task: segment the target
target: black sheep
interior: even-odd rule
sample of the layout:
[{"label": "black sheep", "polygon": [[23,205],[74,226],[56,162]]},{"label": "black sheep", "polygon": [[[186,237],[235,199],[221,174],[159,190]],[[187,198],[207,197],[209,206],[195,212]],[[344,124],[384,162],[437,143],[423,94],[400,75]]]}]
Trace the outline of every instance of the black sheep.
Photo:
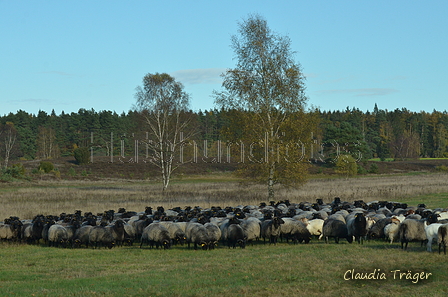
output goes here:
[{"label": "black sheep", "polygon": [[360,213],[356,213],[353,218],[352,218],[347,221],[347,225],[348,231],[349,236],[354,236],[356,241],[361,244],[364,238],[367,234],[367,222],[365,217],[364,214]]}]

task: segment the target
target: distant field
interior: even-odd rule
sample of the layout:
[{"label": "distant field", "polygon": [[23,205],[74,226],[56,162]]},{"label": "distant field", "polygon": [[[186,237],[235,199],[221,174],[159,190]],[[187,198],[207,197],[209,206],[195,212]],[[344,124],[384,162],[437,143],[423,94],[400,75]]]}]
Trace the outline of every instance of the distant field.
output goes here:
[{"label": "distant field", "polygon": [[[217,174],[210,176],[198,176],[174,181],[166,193],[162,193],[160,183],[130,180],[74,181],[47,181],[0,184],[0,200],[2,204],[0,211],[0,220],[13,215],[22,218],[31,218],[38,214],[53,214],[57,215],[63,212],[72,213],[76,210],[89,211],[96,213],[111,209],[116,210],[120,208],[137,211],[143,211],[146,206],[156,207],[161,205],[165,207],[186,206],[199,206],[203,207],[220,206],[232,206],[252,204],[257,205],[261,202],[267,202],[267,187],[262,185],[243,185],[238,182],[229,174]],[[367,202],[375,200],[384,200],[402,202],[412,202],[415,206],[419,203],[426,203],[428,207],[448,207],[447,195],[448,191],[447,173],[430,174],[415,173],[403,175],[384,175],[366,176],[348,179],[342,178],[314,178],[299,189],[289,188],[278,188],[276,194],[276,200],[289,200],[296,203],[307,201],[314,202],[319,198],[329,203],[337,196],[346,201],[363,200]]]},{"label": "distant field", "polygon": [[369,161],[373,161],[377,162],[381,161],[390,162],[396,160],[393,158],[387,158],[383,160],[382,160],[379,158],[373,158],[368,160]]}]

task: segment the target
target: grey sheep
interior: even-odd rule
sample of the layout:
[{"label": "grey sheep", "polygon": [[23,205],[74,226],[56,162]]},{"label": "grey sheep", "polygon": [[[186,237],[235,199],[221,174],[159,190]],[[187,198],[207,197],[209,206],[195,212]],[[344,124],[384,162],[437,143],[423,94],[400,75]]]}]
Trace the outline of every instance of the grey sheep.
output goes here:
[{"label": "grey sheep", "polygon": [[185,233],[177,223],[169,221],[163,221],[159,223],[161,224],[168,229],[168,231],[173,244],[179,244],[183,245],[186,241],[186,237]]},{"label": "grey sheep", "polygon": [[209,242],[209,249],[213,249],[217,246],[219,241],[221,237],[221,229],[216,225],[212,223],[207,223],[203,226],[207,229]]},{"label": "grey sheep", "polygon": [[66,246],[68,242],[69,238],[66,228],[61,225],[57,224],[52,224],[48,230],[48,242],[49,246],[51,246],[58,247],[59,245]]},{"label": "grey sheep", "polygon": [[328,217],[328,213],[324,210],[320,210],[313,213],[313,219],[319,219],[326,220]]},{"label": "grey sheep", "polygon": [[338,220],[344,223],[346,223],[346,221],[344,215],[343,215],[340,213],[336,213],[334,214],[330,214],[332,215],[328,216],[327,220],[329,219],[333,219]]},{"label": "grey sheep", "polygon": [[75,247],[80,247],[83,243],[87,248],[89,245],[89,235],[92,228],[94,228],[94,226],[90,225],[86,225],[77,229],[73,238],[72,242],[72,246]]},{"label": "grey sheep", "polygon": [[267,237],[269,239],[269,243],[276,244],[279,236],[280,236],[281,232],[281,224],[284,224],[283,218],[275,217],[272,219],[263,221],[261,225],[261,237],[263,237],[264,243]]},{"label": "grey sheep", "polygon": [[301,244],[302,242],[309,243],[309,242],[311,238],[311,234],[304,223],[301,221],[296,220],[292,218],[282,218],[285,224],[281,224],[281,234],[282,238],[286,238],[287,242],[290,238],[294,243],[300,242]]},{"label": "grey sheep", "polygon": [[179,227],[180,227],[181,230],[185,233],[186,233],[186,227],[188,223],[189,222],[175,222],[175,224]]},{"label": "grey sheep", "polygon": [[367,234],[367,238],[370,239],[376,239],[385,238],[385,235],[384,230],[385,226],[393,222],[391,218],[384,218],[379,220],[370,228],[370,229]]},{"label": "grey sheep", "polygon": [[22,223],[20,220],[16,219],[12,220],[13,219],[7,219],[9,220],[5,220],[5,222],[0,224],[0,240],[15,241],[17,241],[21,235]]},{"label": "grey sheep", "polygon": [[3,240],[11,240],[15,238],[17,238],[17,233],[14,229],[14,227],[10,224],[8,224],[0,223],[0,239]]},{"label": "grey sheep", "polygon": [[153,219],[149,217],[143,216],[145,217],[139,220],[135,221],[134,221],[131,223],[135,229],[135,233],[137,238],[141,238],[143,231],[147,226],[153,222]]},{"label": "grey sheep", "polygon": [[309,219],[313,219],[314,217],[315,211],[306,211],[298,210],[296,215],[292,217],[295,218],[293,219],[299,220],[303,218]]},{"label": "grey sheep", "polygon": [[128,245],[132,245],[134,241],[135,241],[137,237],[136,236],[135,228],[130,224],[129,223],[125,223],[124,225],[125,235],[125,241]]},{"label": "grey sheep", "polygon": [[335,219],[328,219],[324,221],[324,222],[322,230],[322,235],[325,239],[325,242],[328,243],[329,236],[330,237],[334,237],[336,243],[339,243],[339,239],[342,238],[346,238],[349,243],[352,243],[353,239],[353,237],[348,235],[348,230],[347,225],[343,222],[339,220]]},{"label": "grey sheep", "polygon": [[201,246],[201,249],[205,250],[209,249],[209,245],[210,241],[207,229],[202,224],[194,222],[189,222],[186,226],[186,235],[189,249],[190,247],[190,243],[194,243],[194,249],[197,250],[198,246]]},{"label": "grey sheep", "polygon": [[408,219],[407,217],[400,225],[398,231],[402,249],[406,250],[409,242],[412,241],[420,241],[422,245],[427,239],[425,232],[426,222],[429,224],[437,222],[438,219],[436,214],[430,214],[426,219],[422,220]]},{"label": "grey sheep", "polygon": [[425,229],[425,225],[424,221],[412,219],[406,219],[400,224],[398,232],[401,244],[401,248],[406,250],[409,242],[412,241],[421,241],[422,243],[427,240]]},{"label": "grey sheep", "polygon": [[55,224],[55,221],[53,220],[47,220],[42,230],[42,239],[43,239],[45,244],[48,244],[48,232],[50,227]]},{"label": "grey sheep", "polygon": [[89,245],[95,248],[102,246],[110,249],[115,246],[115,241],[111,232],[109,228],[107,228],[104,226],[95,226],[90,229],[89,236]]},{"label": "grey sheep", "polygon": [[236,249],[236,245],[240,246],[243,250],[245,248],[247,237],[246,237],[243,229],[240,224],[232,224],[228,226],[227,242],[229,249],[231,246]]},{"label": "grey sheep", "polygon": [[81,225],[77,220],[73,220],[69,223],[60,224],[66,229],[68,237],[67,242],[68,243],[72,243],[72,241],[76,231]]},{"label": "grey sheep", "polygon": [[142,247],[143,243],[148,243],[152,249],[156,245],[156,248],[162,247],[165,249],[169,249],[171,246],[171,240],[168,229],[159,223],[151,223],[144,229],[142,234],[140,248]]},{"label": "grey sheep", "polygon": [[245,233],[248,242],[258,241],[261,236],[261,221],[257,218],[253,217],[249,217],[241,221],[241,226],[243,229]]},{"label": "grey sheep", "polygon": [[223,242],[227,242],[228,234],[228,229],[230,225],[235,224],[241,224],[241,221],[236,217],[234,216],[230,218],[223,221],[222,222],[219,226],[221,230],[221,239]]},{"label": "grey sheep", "polygon": [[438,232],[438,238],[439,254],[441,253],[441,249],[443,246],[444,255],[446,255],[446,248],[448,244],[448,224],[443,224],[439,227]]},{"label": "grey sheep", "polygon": [[125,224],[123,220],[119,219],[120,220],[115,221],[115,223],[111,225],[106,226],[106,228],[108,228],[112,235],[117,246],[122,246],[123,243],[125,239],[125,229],[124,224]]}]

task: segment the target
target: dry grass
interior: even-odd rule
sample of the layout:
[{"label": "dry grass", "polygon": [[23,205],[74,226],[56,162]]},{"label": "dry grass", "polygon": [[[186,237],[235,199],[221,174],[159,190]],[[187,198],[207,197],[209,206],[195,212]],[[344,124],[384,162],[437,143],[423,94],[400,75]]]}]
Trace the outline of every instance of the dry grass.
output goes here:
[{"label": "dry grass", "polygon": [[[95,213],[110,209],[118,210],[121,206],[128,210],[143,211],[146,206],[156,207],[160,205],[167,207],[179,206],[183,207],[188,205],[195,206],[209,207],[213,205],[226,206],[231,206],[251,204],[258,204],[263,201],[267,202],[267,188],[262,185],[242,185],[228,176],[224,175],[219,177],[185,179],[174,181],[166,193],[162,193],[160,184],[138,181],[111,180],[107,181],[44,181],[29,183],[21,183],[3,184],[0,188],[0,200],[2,204],[0,211],[0,219],[14,215],[24,218],[30,218],[37,214],[58,214],[62,212],[71,213],[78,209]],[[321,197],[325,202],[331,202],[337,195],[348,202],[360,199],[367,201],[378,200],[401,201],[406,202],[413,197],[421,195],[437,193],[448,193],[447,174],[418,174],[420,175],[388,176],[381,176],[344,179],[312,179],[300,189],[284,188],[277,189],[276,200],[288,199],[292,202],[313,201]]]}]

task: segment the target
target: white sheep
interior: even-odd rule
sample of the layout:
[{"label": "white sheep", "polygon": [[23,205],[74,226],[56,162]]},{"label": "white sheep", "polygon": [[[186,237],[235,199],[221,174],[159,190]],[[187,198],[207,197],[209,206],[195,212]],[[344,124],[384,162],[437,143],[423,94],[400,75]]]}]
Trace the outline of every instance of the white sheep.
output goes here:
[{"label": "white sheep", "polygon": [[443,220],[448,219],[448,212],[446,211],[440,211],[442,212],[437,212],[438,216],[439,215],[438,219],[441,220]]},{"label": "white sheep", "polygon": [[428,241],[427,244],[427,250],[428,252],[432,252],[432,246],[433,240],[438,238],[438,231],[439,227],[443,224],[435,223],[428,225],[425,221],[425,233]]},{"label": "white sheep", "polygon": [[322,219],[312,219],[314,220],[309,220],[306,225],[306,227],[312,236],[321,236],[322,234],[322,230],[324,222],[324,220]]},{"label": "white sheep", "polygon": [[394,240],[398,240],[399,239],[399,235],[398,230],[399,232],[400,219],[397,218],[397,216],[394,216],[390,219],[392,220],[390,224],[387,224],[384,228],[384,234],[387,240],[388,238],[390,242],[390,244],[392,244]]}]

